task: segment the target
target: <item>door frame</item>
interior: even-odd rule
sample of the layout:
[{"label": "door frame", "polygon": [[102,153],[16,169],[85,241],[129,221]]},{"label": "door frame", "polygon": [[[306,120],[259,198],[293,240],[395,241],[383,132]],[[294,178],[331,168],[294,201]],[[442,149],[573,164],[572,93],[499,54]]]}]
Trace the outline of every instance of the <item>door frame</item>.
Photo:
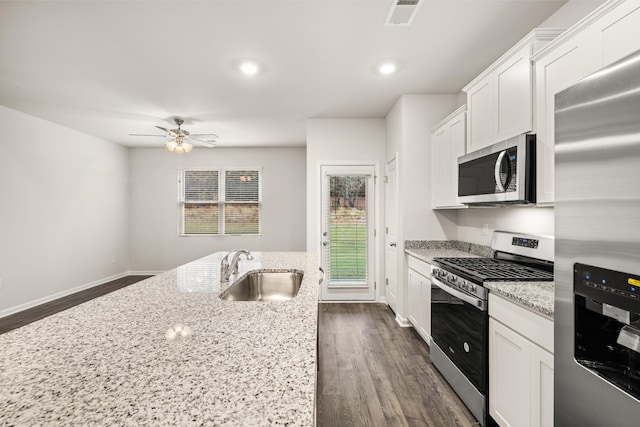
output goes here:
[{"label": "door frame", "polygon": [[[388,236],[387,229],[390,219],[388,215],[390,204],[387,190],[389,184],[385,179],[385,215],[383,227],[384,233],[382,233],[382,254],[385,271],[385,301],[392,309],[397,314],[400,301],[400,276],[399,271],[402,266],[400,262],[400,258],[398,254],[403,252],[402,248],[396,247],[396,255],[395,260],[388,260],[387,253]],[[396,200],[395,213],[396,245],[399,239],[399,208],[399,153],[395,152],[385,163],[385,177],[388,177],[388,167],[391,162],[395,161],[396,180],[395,185],[395,194]],[[396,294],[393,308],[387,293],[388,286],[386,282],[387,277],[390,280],[395,280],[395,288]],[[394,277],[389,274],[387,262],[394,261],[396,265]]]},{"label": "door frame", "polygon": [[373,300],[369,301],[341,300],[323,300],[322,295],[322,287],[319,288],[318,298],[320,302],[327,303],[354,302],[377,302],[380,297],[380,289],[382,285],[380,278],[381,273],[380,242],[382,226],[380,212],[381,200],[380,169],[379,162],[375,160],[366,161],[366,160],[345,161],[327,160],[319,160],[316,164],[316,220],[315,245],[319,264],[322,265],[322,246],[320,237],[322,232],[322,186],[323,182],[322,171],[323,167],[340,166],[373,166],[374,172],[374,187],[373,191],[374,201],[374,209],[373,216],[374,232],[373,247],[374,295]]}]

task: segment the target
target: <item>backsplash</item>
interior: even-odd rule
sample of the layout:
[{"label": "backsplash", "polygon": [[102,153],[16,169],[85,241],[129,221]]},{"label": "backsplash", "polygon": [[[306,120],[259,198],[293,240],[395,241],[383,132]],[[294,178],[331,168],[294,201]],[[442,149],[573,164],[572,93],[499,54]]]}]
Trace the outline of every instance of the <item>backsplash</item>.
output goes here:
[{"label": "backsplash", "polygon": [[405,240],[405,249],[454,249],[459,250],[483,257],[493,257],[494,252],[492,248],[487,246],[455,240]]}]

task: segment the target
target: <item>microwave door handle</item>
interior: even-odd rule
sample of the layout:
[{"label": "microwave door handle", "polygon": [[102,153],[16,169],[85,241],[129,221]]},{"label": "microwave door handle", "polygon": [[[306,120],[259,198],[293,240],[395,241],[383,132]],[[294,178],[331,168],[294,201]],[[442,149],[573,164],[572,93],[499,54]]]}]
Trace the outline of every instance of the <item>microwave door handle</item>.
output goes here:
[{"label": "microwave door handle", "polygon": [[505,192],[505,189],[500,176],[500,171],[503,160],[506,154],[506,150],[502,150],[504,151],[501,151],[496,161],[494,170],[494,174],[495,182],[498,188],[499,192]]}]

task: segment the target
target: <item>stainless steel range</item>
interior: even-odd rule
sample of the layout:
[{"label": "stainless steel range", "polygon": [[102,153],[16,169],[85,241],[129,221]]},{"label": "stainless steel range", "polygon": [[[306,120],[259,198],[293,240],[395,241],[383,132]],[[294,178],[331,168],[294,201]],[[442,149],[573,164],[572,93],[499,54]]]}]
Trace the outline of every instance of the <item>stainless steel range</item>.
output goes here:
[{"label": "stainless steel range", "polygon": [[483,426],[487,424],[488,406],[488,290],[483,285],[490,282],[553,281],[554,237],[495,231],[493,237],[492,244],[495,254],[493,258],[434,258],[432,268],[432,286],[431,293],[432,327],[431,360],[452,387]]}]

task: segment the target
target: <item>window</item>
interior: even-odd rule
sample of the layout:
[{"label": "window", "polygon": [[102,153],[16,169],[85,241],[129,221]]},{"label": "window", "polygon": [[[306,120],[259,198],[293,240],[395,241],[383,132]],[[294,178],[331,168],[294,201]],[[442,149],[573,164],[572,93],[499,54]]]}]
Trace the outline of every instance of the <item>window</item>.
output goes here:
[{"label": "window", "polygon": [[188,235],[260,235],[261,185],[261,171],[256,169],[250,170],[185,170],[181,172],[180,187],[181,234]]}]

